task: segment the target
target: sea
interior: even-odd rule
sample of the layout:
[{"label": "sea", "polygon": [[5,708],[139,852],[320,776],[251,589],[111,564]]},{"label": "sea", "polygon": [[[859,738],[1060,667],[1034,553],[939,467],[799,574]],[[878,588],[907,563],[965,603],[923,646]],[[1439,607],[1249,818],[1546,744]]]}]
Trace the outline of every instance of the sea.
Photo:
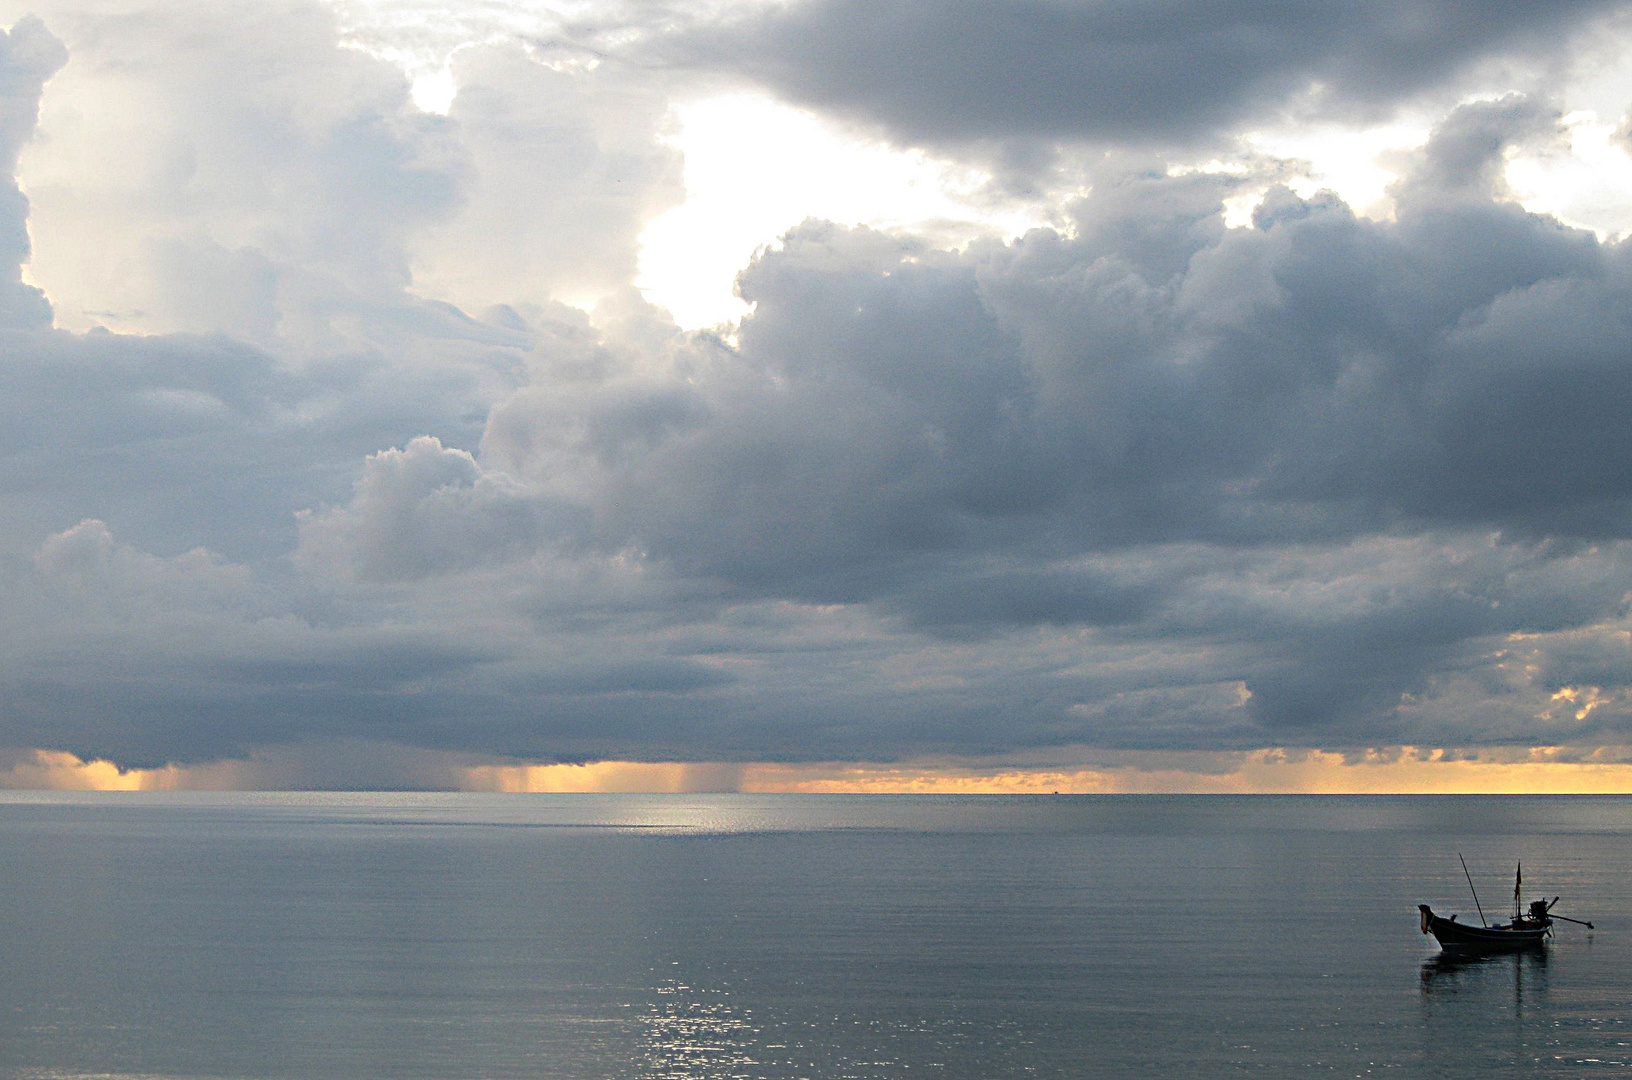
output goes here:
[{"label": "sea", "polygon": [[[282,794],[83,794],[0,792],[0,1075],[12,1079],[308,1078],[315,1080],[954,1078],[1464,1077],[1622,1075],[1632,1064],[1632,799],[1613,797],[1421,797]],[[1522,860],[1526,898],[1562,896],[1556,910],[1596,926],[1561,925],[1544,951],[1453,963],[1419,930],[1418,903],[1478,919],[1461,855],[1489,920],[1511,911],[1514,866]]]}]

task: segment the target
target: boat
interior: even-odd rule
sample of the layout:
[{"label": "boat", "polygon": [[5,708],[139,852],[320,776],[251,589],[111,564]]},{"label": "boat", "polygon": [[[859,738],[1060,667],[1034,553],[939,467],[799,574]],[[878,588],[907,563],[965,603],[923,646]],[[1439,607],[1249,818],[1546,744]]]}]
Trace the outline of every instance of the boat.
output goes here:
[{"label": "boat", "polygon": [[[1458,922],[1456,914],[1446,917],[1435,914],[1428,904],[1419,904],[1421,933],[1434,935],[1444,951],[1462,953],[1508,952],[1540,947],[1551,934],[1554,920],[1573,923],[1593,929],[1593,923],[1553,914],[1552,909],[1560,898],[1534,900],[1521,913],[1522,863],[1515,877],[1513,916],[1509,922],[1484,924],[1484,916],[1474,889],[1474,898],[1482,920],[1480,925]],[[1463,867],[1472,890],[1473,884],[1464,859]]]},{"label": "boat", "polygon": [[1419,904],[1422,933],[1434,935],[1444,950],[1490,952],[1518,950],[1542,945],[1553,923],[1546,913],[1548,901],[1533,901],[1532,910],[1541,909],[1539,917],[1527,915],[1506,924],[1493,924],[1489,927],[1457,922],[1456,916],[1445,917],[1435,914],[1427,904]]}]

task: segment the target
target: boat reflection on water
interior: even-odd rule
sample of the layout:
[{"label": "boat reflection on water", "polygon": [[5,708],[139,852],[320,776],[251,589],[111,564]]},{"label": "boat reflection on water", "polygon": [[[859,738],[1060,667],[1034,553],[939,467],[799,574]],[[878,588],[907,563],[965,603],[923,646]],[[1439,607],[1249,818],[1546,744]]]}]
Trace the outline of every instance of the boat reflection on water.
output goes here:
[{"label": "boat reflection on water", "polygon": [[1489,992],[1499,983],[1506,985],[1505,973],[1511,973],[1512,985],[1518,994],[1523,994],[1527,980],[1535,991],[1545,990],[1548,959],[1547,950],[1543,947],[1504,953],[1484,954],[1443,951],[1423,960],[1421,967],[1421,981],[1423,994],[1472,991]]},{"label": "boat reflection on water", "polygon": [[1556,1018],[1549,997],[1548,955],[1545,947],[1523,951],[1489,955],[1441,953],[1424,960],[1421,966],[1422,1068],[1427,1075],[1518,1075],[1553,1063]]}]

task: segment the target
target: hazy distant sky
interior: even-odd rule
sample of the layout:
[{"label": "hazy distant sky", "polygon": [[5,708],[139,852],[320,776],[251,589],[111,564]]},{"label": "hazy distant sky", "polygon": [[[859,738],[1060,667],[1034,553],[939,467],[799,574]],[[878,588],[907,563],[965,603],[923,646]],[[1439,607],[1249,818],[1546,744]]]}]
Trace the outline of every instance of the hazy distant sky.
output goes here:
[{"label": "hazy distant sky", "polygon": [[19,180],[0,197],[0,746],[147,766],[335,746],[491,760],[805,761],[1280,747],[1598,747],[1632,745],[1632,246],[1632,4],[1293,0],[801,0],[762,2],[0,0],[0,163]]}]

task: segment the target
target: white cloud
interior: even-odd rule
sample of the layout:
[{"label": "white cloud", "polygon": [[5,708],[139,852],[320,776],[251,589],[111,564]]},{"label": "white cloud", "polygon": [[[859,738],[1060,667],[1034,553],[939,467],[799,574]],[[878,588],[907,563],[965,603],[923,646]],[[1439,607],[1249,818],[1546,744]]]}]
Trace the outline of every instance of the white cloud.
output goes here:
[{"label": "white cloud", "polygon": [[334,27],[322,9],[298,4],[132,5],[47,8],[47,15],[69,46],[70,61],[53,80],[41,108],[39,136],[26,150],[18,169],[34,205],[30,222],[36,248],[30,274],[55,301],[59,324],[76,330],[96,325],[141,332],[224,330],[256,340],[332,337],[339,310],[388,297],[408,283],[406,244],[417,229],[448,216],[457,205],[466,157],[445,122],[415,109],[400,71],[354,50],[337,49]]},{"label": "white cloud", "polygon": [[514,43],[463,49],[452,60],[451,75],[458,89],[447,113],[471,165],[457,214],[418,235],[411,244],[415,291],[479,311],[494,303],[541,304],[553,298],[586,306],[627,285],[635,272],[637,240],[647,222],[682,199],[680,155],[657,140],[666,122],[667,102],[658,83],[644,73],[609,62],[595,65],[549,64],[549,57]]}]

